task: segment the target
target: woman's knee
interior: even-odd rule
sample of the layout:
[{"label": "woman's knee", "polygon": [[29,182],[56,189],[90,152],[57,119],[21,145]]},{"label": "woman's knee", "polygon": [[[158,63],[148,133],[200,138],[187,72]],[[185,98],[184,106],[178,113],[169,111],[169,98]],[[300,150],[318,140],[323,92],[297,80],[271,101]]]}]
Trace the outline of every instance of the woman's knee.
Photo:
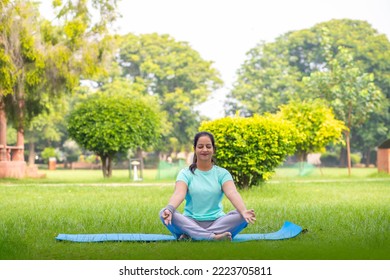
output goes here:
[{"label": "woman's knee", "polygon": [[228,211],[227,216],[229,216],[234,217],[238,219],[239,220],[245,221],[244,217],[236,210],[233,210],[229,212]]},{"label": "woman's knee", "polygon": [[[164,211],[167,209],[165,208],[164,208],[160,210],[159,215],[160,220],[165,224],[164,219]],[[172,213],[172,217],[173,219],[173,215]]]}]

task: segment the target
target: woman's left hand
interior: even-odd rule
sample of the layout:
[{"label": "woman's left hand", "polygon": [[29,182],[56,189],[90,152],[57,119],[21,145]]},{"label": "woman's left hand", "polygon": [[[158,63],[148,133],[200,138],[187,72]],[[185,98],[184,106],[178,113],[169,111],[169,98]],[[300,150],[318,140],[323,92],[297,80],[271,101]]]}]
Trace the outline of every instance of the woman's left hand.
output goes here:
[{"label": "woman's left hand", "polygon": [[256,218],[255,213],[253,209],[249,209],[251,210],[244,210],[241,214],[248,224],[249,223],[254,224],[254,223],[256,220]]}]

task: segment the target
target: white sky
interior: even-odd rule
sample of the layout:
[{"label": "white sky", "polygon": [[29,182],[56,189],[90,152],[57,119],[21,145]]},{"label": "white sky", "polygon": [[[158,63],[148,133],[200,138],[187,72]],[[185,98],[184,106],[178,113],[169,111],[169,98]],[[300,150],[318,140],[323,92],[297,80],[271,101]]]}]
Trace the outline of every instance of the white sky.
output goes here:
[{"label": "white sky", "polygon": [[160,34],[169,34],[177,41],[187,41],[191,47],[199,52],[203,59],[214,61],[214,67],[218,69],[225,84],[224,88],[220,89],[211,96],[210,100],[200,107],[201,113],[213,119],[223,116],[223,99],[229,91],[235,79],[235,73],[245,59],[245,54],[258,43],[263,40],[269,42],[289,31],[309,28],[320,22],[344,18],[368,21],[379,33],[386,34],[390,40],[390,0],[122,0],[119,4],[119,10],[123,17],[117,23],[118,33],[123,34],[130,32],[139,34],[156,32]]}]

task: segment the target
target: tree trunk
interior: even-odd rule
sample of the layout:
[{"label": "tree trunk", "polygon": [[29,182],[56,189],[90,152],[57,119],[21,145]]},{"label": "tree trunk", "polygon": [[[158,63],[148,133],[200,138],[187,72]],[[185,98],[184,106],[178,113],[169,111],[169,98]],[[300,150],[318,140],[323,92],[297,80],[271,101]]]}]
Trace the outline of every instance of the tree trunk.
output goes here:
[{"label": "tree trunk", "polygon": [[33,166],[35,163],[35,144],[33,140],[31,139],[29,139],[29,151],[28,164],[29,166]]},{"label": "tree trunk", "polygon": [[347,152],[345,148],[343,146],[340,151],[339,162],[339,167],[347,167]]},{"label": "tree trunk", "polygon": [[18,101],[17,111],[18,117],[17,115],[18,120],[17,135],[17,141],[16,146],[20,148],[14,152],[12,160],[15,161],[24,161],[24,112],[25,106],[24,93],[20,90],[18,94],[18,98],[17,103]]},{"label": "tree trunk", "polygon": [[106,177],[111,178],[112,176],[112,159],[109,155],[108,158],[108,163],[107,168],[108,176]]},{"label": "tree trunk", "polygon": [[305,166],[305,162],[307,161],[307,156],[308,154],[306,152],[302,151],[301,152],[297,152],[297,156],[299,169],[299,174],[302,174]]},{"label": "tree trunk", "polygon": [[112,158],[110,156],[106,155],[99,155],[101,159],[102,163],[102,169],[103,177],[106,178],[110,178],[112,175]]},{"label": "tree trunk", "polygon": [[105,155],[99,155],[101,159],[102,163],[102,169],[103,177],[106,178],[107,176],[107,165],[106,167],[107,162],[106,160],[107,156]]},{"label": "tree trunk", "polygon": [[347,159],[348,173],[349,177],[351,174],[351,164],[350,147],[350,136],[349,132],[346,132],[346,137],[347,153]]},{"label": "tree trunk", "polygon": [[142,149],[138,147],[137,150],[137,158],[141,159],[140,160],[140,167],[139,165],[140,171],[140,177],[142,180],[143,176],[144,163],[143,158],[143,151]]},{"label": "tree trunk", "polygon": [[366,153],[366,163],[365,161],[366,167],[369,167],[371,160],[371,153],[370,148],[367,148]]},{"label": "tree trunk", "polygon": [[7,160],[6,149],[6,137],[7,125],[7,121],[5,111],[5,104],[2,97],[1,99],[0,97],[0,161],[5,161]]},{"label": "tree trunk", "polygon": [[346,139],[347,157],[348,174],[350,177],[351,173],[351,157],[350,140],[350,133],[352,126],[351,122],[352,116],[352,108],[353,107],[349,106],[348,117],[347,123],[347,127],[349,128],[345,133]]}]

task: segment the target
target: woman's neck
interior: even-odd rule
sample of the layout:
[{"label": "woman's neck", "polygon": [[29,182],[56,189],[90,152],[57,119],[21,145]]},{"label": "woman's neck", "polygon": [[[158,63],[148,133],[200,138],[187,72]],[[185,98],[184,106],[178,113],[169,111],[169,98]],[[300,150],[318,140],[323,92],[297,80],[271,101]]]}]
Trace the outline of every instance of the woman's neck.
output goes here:
[{"label": "woman's neck", "polygon": [[197,164],[197,168],[202,171],[207,171],[211,169],[212,169],[213,165],[213,163],[211,162],[206,162],[198,161]]}]

